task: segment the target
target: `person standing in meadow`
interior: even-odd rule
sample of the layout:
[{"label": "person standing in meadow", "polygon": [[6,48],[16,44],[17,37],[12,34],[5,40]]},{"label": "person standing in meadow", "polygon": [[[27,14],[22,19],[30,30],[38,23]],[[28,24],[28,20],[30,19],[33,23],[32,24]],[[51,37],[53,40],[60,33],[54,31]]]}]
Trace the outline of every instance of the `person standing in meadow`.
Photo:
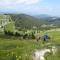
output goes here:
[{"label": "person standing in meadow", "polygon": [[40,32],[37,32],[36,35],[36,37],[37,43],[40,39]]},{"label": "person standing in meadow", "polygon": [[49,40],[50,38],[46,32],[43,37],[43,41],[45,42]]}]

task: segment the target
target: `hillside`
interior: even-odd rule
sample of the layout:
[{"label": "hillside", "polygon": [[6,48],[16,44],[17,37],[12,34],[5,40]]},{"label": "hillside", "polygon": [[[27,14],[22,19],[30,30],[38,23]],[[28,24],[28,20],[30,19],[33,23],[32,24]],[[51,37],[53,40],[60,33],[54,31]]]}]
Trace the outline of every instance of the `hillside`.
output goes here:
[{"label": "hillside", "polygon": [[[5,28],[7,31],[9,30],[12,30],[14,27],[14,24],[10,16],[11,15],[0,15],[0,33],[2,30],[3,32]],[[12,28],[12,29],[11,29],[11,28]]]},{"label": "hillside", "polygon": [[60,27],[60,18],[58,17],[53,17],[46,15],[47,16],[43,15],[40,15],[40,17],[38,16],[39,17],[33,16],[32,16],[24,14],[3,14],[5,15],[0,15],[0,27],[3,27],[1,25],[1,19],[3,24],[2,25],[4,25],[10,21],[13,22],[14,21],[13,25],[15,22],[15,25],[16,29],[20,29],[18,30],[25,29],[33,29],[35,27],[38,29],[48,29],[53,28]]},{"label": "hillside", "polygon": [[[32,16],[24,14],[12,14],[10,15],[13,21],[15,21],[15,24],[17,28],[22,29],[32,29],[33,27],[37,27],[39,29],[48,29],[53,28],[60,27],[60,18],[58,17],[51,16],[47,15],[40,15],[40,17],[38,16],[39,17],[33,16]],[[43,26],[43,27],[42,28],[42,26]]]},{"label": "hillside", "polygon": [[17,28],[30,29],[32,29],[34,26],[38,28],[39,30],[40,28],[40,27],[43,23],[43,21],[32,16],[31,16],[24,14],[18,14],[20,15],[14,14],[16,15],[13,14],[11,15],[10,15],[13,21],[15,21],[15,24]]},{"label": "hillside", "polygon": [[37,18],[46,22],[47,25],[52,24],[55,26],[60,27],[60,17],[52,16],[50,16],[46,14],[43,14],[35,16]]}]

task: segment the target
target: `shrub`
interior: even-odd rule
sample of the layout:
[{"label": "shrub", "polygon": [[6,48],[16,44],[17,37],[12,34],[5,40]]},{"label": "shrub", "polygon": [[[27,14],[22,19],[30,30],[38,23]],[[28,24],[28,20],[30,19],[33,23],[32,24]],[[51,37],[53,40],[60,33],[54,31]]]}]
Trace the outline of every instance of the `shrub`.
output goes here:
[{"label": "shrub", "polygon": [[32,35],[32,39],[35,39],[35,36],[33,32]]},{"label": "shrub", "polygon": [[16,32],[15,31],[15,36],[20,36],[20,33]]},{"label": "shrub", "polygon": [[26,38],[28,38],[28,34],[24,34],[23,36],[24,40]]},{"label": "shrub", "polygon": [[6,31],[6,29],[4,32],[6,35],[13,36],[14,34],[14,33],[10,31]]}]

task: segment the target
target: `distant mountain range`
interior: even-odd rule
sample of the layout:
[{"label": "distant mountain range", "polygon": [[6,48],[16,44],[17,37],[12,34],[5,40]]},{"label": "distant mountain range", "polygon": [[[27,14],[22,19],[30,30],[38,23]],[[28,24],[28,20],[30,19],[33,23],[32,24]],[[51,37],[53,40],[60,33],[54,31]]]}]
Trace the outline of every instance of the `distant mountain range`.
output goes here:
[{"label": "distant mountain range", "polygon": [[60,27],[60,17],[53,17],[48,15],[42,14],[43,15],[32,16],[25,14],[3,14],[9,16],[10,16],[11,20],[13,20],[15,23],[16,28],[19,29],[32,29],[33,27],[37,27],[38,29],[42,29],[42,28],[46,29],[47,28],[51,28]]},{"label": "distant mountain range", "polygon": [[43,14],[35,16],[37,18],[44,21],[44,20],[50,24],[52,23],[52,24],[56,25],[60,25],[60,17],[52,16],[50,16],[46,14]]},{"label": "distant mountain range", "polygon": [[44,22],[39,19],[29,15],[24,14],[20,14],[16,15],[17,14],[14,14],[10,15],[13,21],[15,21],[16,28],[17,27],[29,29],[33,28],[35,25],[39,30],[42,23],[43,25],[43,23]]},{"label": "distant mountain range", "polygon": [[39,15],[35,15],[35,17],[40,19],[45,18],[52,17],[49,15],[45,14],[41,14]]}]

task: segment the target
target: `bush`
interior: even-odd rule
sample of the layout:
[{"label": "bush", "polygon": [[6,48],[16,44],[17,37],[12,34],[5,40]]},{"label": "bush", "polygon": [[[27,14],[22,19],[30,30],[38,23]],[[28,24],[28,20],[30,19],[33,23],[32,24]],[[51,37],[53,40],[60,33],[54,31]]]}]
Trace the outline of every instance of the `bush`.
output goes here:
[{"label": "bush", "polygon": [[16,36],[20,36],[20,33],[16,32],[15,35]]},{"label": "bush", "polygon": [[23,36],[24,40],[26,38],[28,38],[28,34],[24,34]]},{"label": "bush", "polygon": [[4,32],[6,35],[13,36],[14,34],[14,33],[10,31],[6,31],[6,29]]},{"label": "bush", "polygon": [[35,39],[35,36],[33,32],[32,35],[32,39]]}]

